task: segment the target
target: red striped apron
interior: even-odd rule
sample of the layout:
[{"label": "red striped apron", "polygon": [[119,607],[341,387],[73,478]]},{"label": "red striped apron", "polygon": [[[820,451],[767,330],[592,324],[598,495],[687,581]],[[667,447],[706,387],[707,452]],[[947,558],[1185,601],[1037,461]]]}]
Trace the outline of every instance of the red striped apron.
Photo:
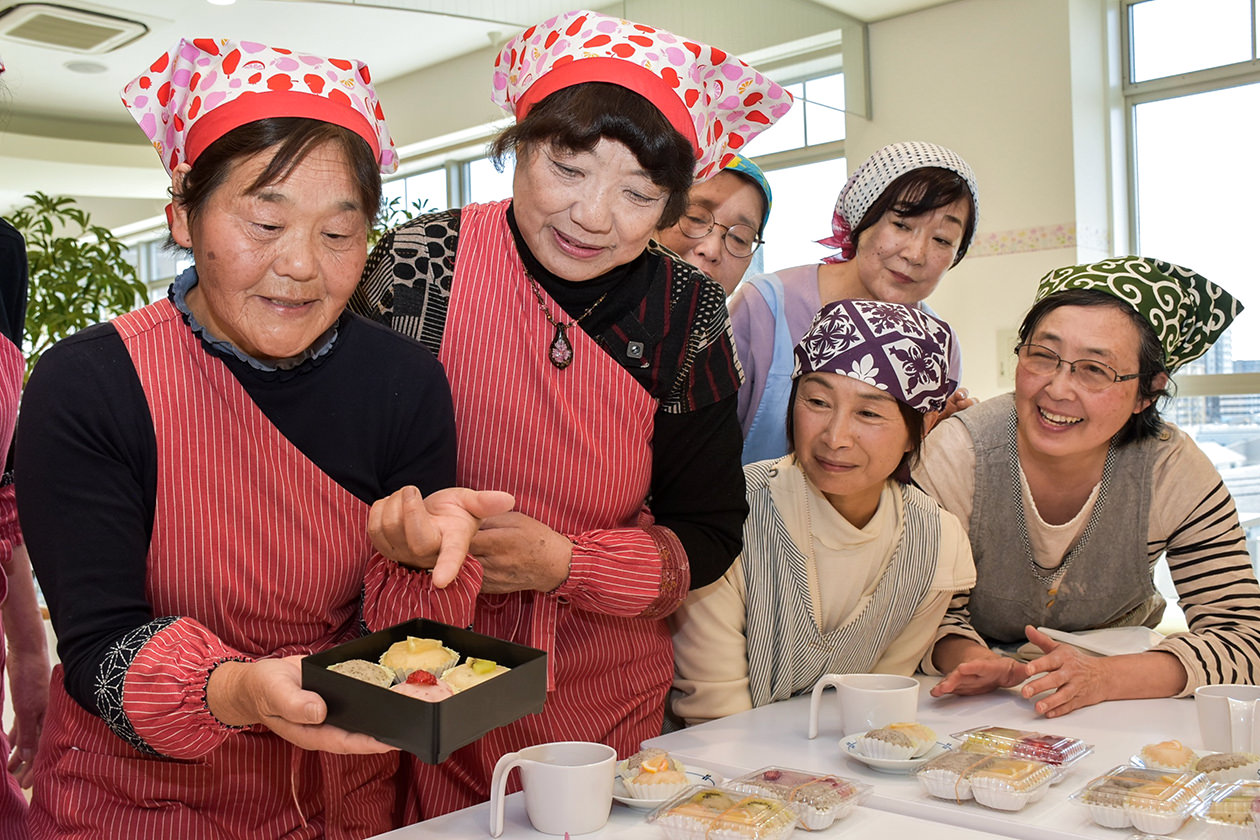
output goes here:
[{"label": "red striped apron", "polygon": [[[115,320],[145,391],[157,438],[158,488],[145,591],[156,616],[188,616],[208,628],[223,643],[250,657],[302,654],[326,648],[357,633],[358,603],[371,547],[365,532],[368,507],[318,469],[271,424],[222,362],[205,352],[169,301],[162,301]],[[396,756],[347,757],[300,750],[259,726],[234,734],[196,760],[180,761],[143,756],[67,696],[58,667],[41,745],[41,769],[31,821],[35,836],[171,838],[247,837],[270,838],[363,837],[389,829],[394,820]],[[149,704],[172,709],[173,731],[180,732],[177,705],[199,705],[201,686],[190,685],[177,653],[192,623],[182,619],[149,640],[129,667],[123,703],[133,717]],[[141,668],[152,678],[142,690],[133,685]]]},{"label": "red striped apron", "polygon": [[[25,366],[21,350],[5,337],[0,336],[0,463],[4,460],[9,450],[16,419]],[[26,822],[27,801],[15,778],[5,771],[3,783],[0,787],[0,840],[25,840],[29,835]],[[8,533],[17,536],[16,518],[17,514],[13,486],[0,489],[0,529],[8,540]],[[7,762],[11,747],[5,732],[0,728],[0,755]],[[6,658],[2,621],[0,624],[0,674],[4,673]],[[0,571],[0,604],[7,595],[7,579]],[[4,697],[4,680],[0,678],[0,704]],[[9,544],[6,554],[13,548]]]},{"label": "red striped apron", "polygon": [[[546,356],[555,332],[531,291],[505,217],[507,202],[464,208],[461,215],[459,251],[440,358],[451,381],[459,439],[458,484],[481,489],[500,489],[515,493],[517,509],[564,534],[575,535],[597,529],[633,528],[642,523],[651,475],[651,445],[657,402],[579,327],[567,330],[575,358],[564,371],[551,366]],[[659,734],[664,696],[673,675],[671,639],[664,620],[623,618],[580,610],[551,595],[524,592],[478,597],[474,630],[549,650],[554,683],[543,712],[493,731],[435,768],[410,759],[416,774],[407,816],[428,818],[486,800],[491,772],[500,754],[536,743],[570,739],[606,742],[624,755],[637,750],[642,739]],[[660,588],[657,558],[652,557],[642,578],[601,581],[600,586]],[[559,305],[546,301],[554,318],[569,320]]]}]

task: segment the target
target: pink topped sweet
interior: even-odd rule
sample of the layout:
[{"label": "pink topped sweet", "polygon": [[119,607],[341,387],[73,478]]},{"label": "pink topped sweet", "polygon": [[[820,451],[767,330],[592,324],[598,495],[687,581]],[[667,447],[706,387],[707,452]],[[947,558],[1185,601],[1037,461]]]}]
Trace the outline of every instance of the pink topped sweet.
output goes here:
[{"label": "pink topped sweet", "polygon": [[426,702],[438,702],[451,696],[455,693],[449,684],[426,671],[419,670],[410,674],[405,681],[393,686],[390,690],[407,695]]}]

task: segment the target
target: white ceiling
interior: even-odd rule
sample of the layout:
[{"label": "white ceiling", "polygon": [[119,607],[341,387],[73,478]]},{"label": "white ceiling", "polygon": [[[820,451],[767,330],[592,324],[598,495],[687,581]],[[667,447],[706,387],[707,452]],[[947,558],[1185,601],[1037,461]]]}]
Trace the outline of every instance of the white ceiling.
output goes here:
[{"label": "white ceiling", "polygon": [[[206,0],[108,0],[102,3],[77,0],[50,0],[57,4],[138,21],[150,30],[135,41],[103,54],[87,55],[26,44],[0,35],[0,56],[7,68],[0,80],[0,211],[33,190],[66,191],[65,182],[119,181],[118,186],[85,191],[91,194],[135,198],[154,195],[148,176],[160,177],[161,171],[146,158],[111,161],[85,160],[75,154],[75,141],[90,140],[147,146],[119,102],[119,90],[142,68],[181,37],[223,37],[245,32],[253,40],[319,54],[367,59],[376,81],[386,81],[504,41],[528,25],[582,4],[575,0],[243,0],[229,6],[212,5]],[[874,21],[941,4],[951,0],[811,0],[816,4],[865,21]],[[688,0],[689,11],[711,4],[717,16],[735,0]],[[66,65],[86,61],[100,66],[99,73],[75,72]],[[619,14],[624,4],[595,0],[591,6]],[[0,0],[0,13],[15,5],[39,0]],[[137,177],[138,166],[151,167],[156,171]],[[64,156],[48,151],[63,145]],[[39,158],[60,158],[41,165]]]}]

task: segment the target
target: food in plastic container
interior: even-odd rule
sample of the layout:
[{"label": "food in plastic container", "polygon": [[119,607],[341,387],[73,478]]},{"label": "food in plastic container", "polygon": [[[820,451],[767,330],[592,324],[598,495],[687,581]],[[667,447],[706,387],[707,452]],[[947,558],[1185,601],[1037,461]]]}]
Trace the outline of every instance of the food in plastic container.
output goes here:
[{"label": "food in plastic container", "polygon": [[956,751],[948,751],[924,764],[916,773],[916,777],[926,793],[937,798],[952,799],[959,802],[971,799],[972,795],[969,774],[988,760],[988,756]]},{"label": "food in plastic container", "polygon": [[1000,810],[1015,811],[1043,796],[1055,774],[1053,767],[1042,762],[1008,757],[961,752],[950,752],[936,758],[921,767],[916,775],[926,793],[938,798],[962,801],[971,797],[983,805]]},{"label": "food in plastic container", "polygon": [[993,726],[965,730],[952,736],[961,742],[960,749],[970,752],[1029,759],[1066,768],[1091,752],[1092,748],[1079,739],[1024,730]]},{"label": "food in plastic container", "polygon": [[1042,762],[1025,759],[1001,757],[993,757],[989,763],[973,771],[969,776],[974,799],[981,804],[999,810],[1014,811],[1044,795],[1056,773],[1051,766]]},{"label": "food in plastic container", "polygon": [[770,793],[784,800],[797,815],[800,827],[810,830],[826,829],[836,820],[844,818],[871,793],[871,786],[832,775],[822,775],[775,766],[770,766],[727,782],[727,787],[751,793]]},{"label": "food in plastic container", "polygon": [[692,786],[658,808],[647,817],[647,821],[657,823],[671,840],[780,840],[787,837],[796,829],[798,815],[782,800],[770,794],[752,794],[724,785],[712,788]]},{"label": "food in plastic container", "polygon": [[1212,785],[1202,801],[1194,808],[1193,815],[1196,820],[1207,827],[1206,836],[1212,840],[1249,840],[1260,835],[1260,827],[1255,820],[1260,802],[1260,781],[1251,780]]},{"label": "food in plastic container", "polygon": [[1206,776],[1192,772],[1182,773],[1121,765],[1092,780],[1069,798],[1086,806],[1095,822],[1106,827],[1119,828],[1131,825],[1140,831],[1166,835],[1177,830],[1204,798],[1208,788]]}]

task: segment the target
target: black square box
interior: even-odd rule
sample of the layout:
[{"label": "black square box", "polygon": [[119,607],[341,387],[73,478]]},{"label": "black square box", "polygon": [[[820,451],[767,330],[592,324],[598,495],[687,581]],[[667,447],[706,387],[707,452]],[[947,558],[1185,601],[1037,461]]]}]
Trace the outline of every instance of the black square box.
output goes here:
[{"label": "black square box", "polygon": [[[476,740],[493,729],[543,709],[546,693],[546,652],[427,619],[413,619],[302,659],[302,687],[320,694],[327,706],[326,722],[350,731],[363,733],[412,753],[426,763],[440,763],[453,751]],[[351,659],[364,659],[375,663],[390,645],[409,636],[437,639],[461,655],[492,660],[511,669],[507,672],[436,703],[426,702],[327,670],[328,666]]]}]

